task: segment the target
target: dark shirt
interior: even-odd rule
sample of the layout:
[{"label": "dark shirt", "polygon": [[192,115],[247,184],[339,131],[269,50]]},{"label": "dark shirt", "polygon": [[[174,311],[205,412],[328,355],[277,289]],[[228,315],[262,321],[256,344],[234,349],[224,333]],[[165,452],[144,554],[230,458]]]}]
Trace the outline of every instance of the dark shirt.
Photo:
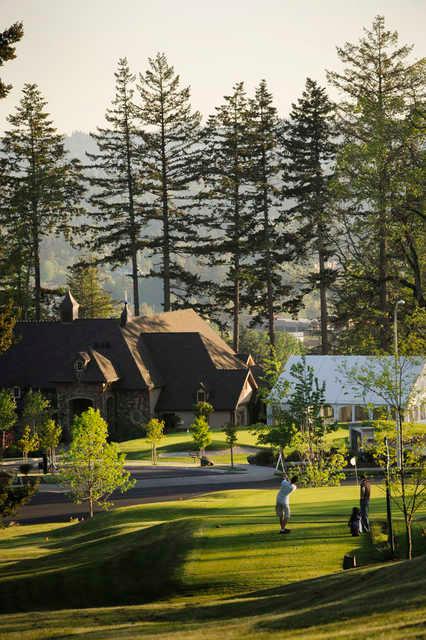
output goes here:
[{"label": "dark shirt", "polygon": [[360,496],[361,500],[369,500],[370,498],[371,489],[371,485],[369,481],[367,480],[362,480],[360,484]]}]

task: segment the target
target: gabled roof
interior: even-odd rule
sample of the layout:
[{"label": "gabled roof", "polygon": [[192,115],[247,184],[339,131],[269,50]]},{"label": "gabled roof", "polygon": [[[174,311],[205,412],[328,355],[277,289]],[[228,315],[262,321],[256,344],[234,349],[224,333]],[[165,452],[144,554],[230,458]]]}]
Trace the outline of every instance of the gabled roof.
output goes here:
[{"label": "gabled roof", "polygon": [[157,404],[157,411],[164,411],[191,410],[196,401],[197,390],[203,385],[208,394],[208,400],[216,410],[234,409],[237,405],[245,380],[251,375],[249,369],[239,362],[237,368],[217,368],[217,349],[212,349],[212,342],[199,334],[194,332],[188,333],[173,333],[146,333],[141,337],[141,341],[146,349],[150,352],[161,374],[164,386]]},{"label": "gabled roof", "polygon": [[127,389],[146,389],[147,385],[130,351],[121,329],[119,319],[78,319],[71,322],[27,322],[17,323],[15,330],[16,342],[7,352],[0,357],[0,387],[20,386],[45,389],[54,387],[59,382],[70,382],[75,379],[74,363],[79,353],[85,352],[91,355],[91,361],[82,375],[87,382],[94,382],[118,380],[117,385]]},{"label": "gabled roof", "polygon": [[[0,387],[20,386],[45,389],[54,387],[59,383],[72,383],[78,379],[88,383],[114,383],[117,388],[129,390],[162,388],[159,406],[162,410],[192,409],[198,385],[202,382],[211,390],[213,403],[217,409],[234,409],[248,374],[255,387],[248,366],[237,358],[231,347],[199,316],[192,309],[142,317],[130,318],[123,327],[118,319],[77,319],[71,322],[16,323],[16,341],[9,351],[0,357]],[[75,368],[76,357],[85,363],[80,371]]]},{"label": "gabled roof", "polygon": [[[325,381],[325,400],[328,405],[385,405],[384,399],[372,390],[367,390],[363,393],[344,373],[353,369],[360,371],[370,370],[379,376],[383,369],[383,362],[385,367],[392,367],[394,360],[392,356],[377,357],[373,356],[336,356],[315,355],[305,356],[306,364],[313,368],[315,376],[321,385]],[[405,403],[410,392],[425,366],[425,359],[420,357],[402,359],[404,383],[402,390],[404,395],[403,402]],[[290,356],[286,363],[282,373],[279,378],[279,383],[288,382],[291,390],[295,381],[291,373],[291,368],[294,364],[302,362],[302,356]],[[271,394],[273,398],[273,389]]]}]

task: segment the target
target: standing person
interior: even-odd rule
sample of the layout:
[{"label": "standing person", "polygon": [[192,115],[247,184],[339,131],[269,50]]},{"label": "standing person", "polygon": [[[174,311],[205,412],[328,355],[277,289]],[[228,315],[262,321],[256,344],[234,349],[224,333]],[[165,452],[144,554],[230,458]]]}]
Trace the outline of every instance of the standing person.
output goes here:
[{"label": "standing person", "polygon": [[281,527],[280,532],[282,534],[287,534],[291,532],[286,527],[291,515],[290,509],[289,498],[290,494],[294,492],[297,488],[296,484],[297,480],[297,476],[293,476],[290,481],[284,479],[281,483],[280,489],[276,498],[276,513],[279,518]]},{"label": "standing person", "polygon": [[371,485],[365,474],[361,474],[360,491],[360,501],[361,523],[363,532],[370,532],[369,515],[369,504],[371,492]]}]

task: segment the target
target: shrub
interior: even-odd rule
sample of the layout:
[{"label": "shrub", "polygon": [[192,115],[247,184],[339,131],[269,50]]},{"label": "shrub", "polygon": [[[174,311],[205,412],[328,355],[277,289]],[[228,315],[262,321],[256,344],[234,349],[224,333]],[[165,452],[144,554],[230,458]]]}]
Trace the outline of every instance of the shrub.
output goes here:
[{"label": "shrub", "polygon": [[28,475],[32,469],[33,468],[32,464],[28,463],[24,463],[19,466],[19,471],[24,475]]},{"label": "shrub", "polygon": [[247,461],[251,464],[262,466],[273,466],[276,460],[276,455],[273,450],[274,449],[269,448],[265,448],[260,450],[255,454],[247,456]]}]

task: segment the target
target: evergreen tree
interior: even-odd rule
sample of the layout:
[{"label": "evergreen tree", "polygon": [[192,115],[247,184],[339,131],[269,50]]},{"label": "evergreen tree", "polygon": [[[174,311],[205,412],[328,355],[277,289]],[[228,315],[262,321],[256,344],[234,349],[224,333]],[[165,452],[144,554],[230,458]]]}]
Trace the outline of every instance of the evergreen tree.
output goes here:
[{"label": "evergreen tree", "polygon": [[225,96],[223,105],[216,108],[216,113],[209,117],[204,133],[204,148],[203,187],[199,197],[200,215],[204,229],[204,237],[200,245],[201,251],[210,266],[222,267],[223,275],[220,282],[213,285],[211,291],[215,303],[222,313],[232,316],[233,332],[233,349],[239,351],[239,334],[241,309],[247,304],[247,253],[249,232],[253,224],[253,217],[251,207],[249,158],[250,144],[248,133],[249,127],[249,106],[243,82],[234,86],[232,95]]},{"label": "evergreen tree", "polygon": [[138,251],[142,244],[142,230],[145,223],[144,210],[141,200],[144,183],[141,165],[141,156],[144,152],[137,122],[137,110],[133,103],[135,77],[130,71],[126,58],[121,58],[116,73],[115,96],[112,103],[112,107],[107,109],[105,117],[108,124],[106,128],[99,128],[91,136],[97,144],[100,153],[86,155],[90,159],[88,181],[95,190],[90,200],[92,207],[90,212],[93,222],[82,226],[81,230],[84,235],[82,245],[87,246],[99,256],[98,263],[107,263],[113,266],[122,265],[130,261],[133,286],[134,315],[140,314],[138,259]]},{"label": "evergreen tree", "polygon": [[[16,55],[15,52],[15,48],[13,45],[20,41],[23,36],[23,22],[16,22],[0,34],[0,67],[3,66],[4,62],[15,59]],[[0,99],[5,98],[11,89],[11,85],[6,85],[0,78]]]},{"label": "evergreen tree", "polygon": [[152,236],[149,243],[154,256],[160,261],[152,275],[162,278],[164,295],[164,311],[169,311],[172,307],[172,296],[184,301],[197,290],[198,279],[183,266],[182,256],[191,252],[191,246],[196,242],[196,232],[190,213],[191,194],[190,189],[191,183],[196,176],[197,143],[199,139],[201,116],[198,112],[192,110],[190,102],[190,88],[180,88],[180,78],[169,64],[165,55],[159,52],[155,58],[149,58],[149,69],[141,76],[139,88],[141,101],[139,114],[144,130],[144,139],[147,147],[144,156],[150,181],[149,189],[152,196],[151,205],[151,219],[158,222],[152,226]]},{"label": "evergreen tree", "polygon": [[329,348],[327,290],[333,279],[333,271],[327,268],[327,262],[333,251],[333,215],[330,205],[331,198],[329,185],[336,147],[333,141],[334,125],[333,106],[329,100],[325,90],[308,77],[302,97],[294,104],[285,126],[285,142],[284,195],[290,199],[291,205],[286,214],[300,223],[299,233],[304,242],[300,247],[300,253],[305,260],[312,253],[318,257],[318,271],[311,272],[308,277],[310,284],[305,290],[320,289],[321,352],[327,355]]},{"label": "evergreen tree", "polygon": [[392,300],[393,296],[390,285],[394,277],[391,259],[393,252],[392,241],[395,200],[400,200],[401,176],[397,167],[401,155],[408,142],[401,134],[401,124],[405,121],[413,106],[413,96],[425,82],[421,64],[413,64],[408,58],[412,47],[399,45],[397,33],[386,30],[383,16],[377,16],[371,28],[357,44],[348,43],[337,49],[339,57],[344,66],[342,72],[329,72],[329,80],[342,94],[338,112],[338,129],[343,138],[343,145],[338,156],[337,171],[342,227],[346,232],[346,242],[341,246],[340,257],[342,272],[337,311],[340,321],[363,348],[386,350],[391,346]]},{"label": "evergreen tree", "polygon": [[[15,317],[13,313],[13,306],[11,302],[11,298],[7,292],[2,291],[0,302],[0,353],[6,350],[12,343],[13,328],[15,324]],[[20,41],[23,35],[23,26],[22,22],[17,22],[0,34],[0,67],[7,61],[14,59],[16,57],[14,44]],[[6,272],[8,276],[17,272],[17,265],[12,263],[9,257],[5,251],[5,247],[10,245],[11,239],[6,229],[0,229],[0,286],[4,289],[4,282],[3,273]],[[3,161],[0,160],[0,191],[2,195],[2,199],[6,196],[7,182],[4,176],[4,172]],[[11,85],[6,85],[0,78],[0,99],[5,98],[11,89]]]},{"label": "evergreen tree", "polygon": [[51,233],[58,233],[66,231],[72,213],[76,210],[82,194],[79,166],[76,161],[69,161],[64,146],[64,136],[57,133],[45,109],[46,102],[35,84],[25,84],[21,101],[14,114],[7,117],[12,129],[5,132],[1,146],[3,161],[4,178],[7,186],[6,198],[1,202],[0,219],[8,237],[15,236],[21,255],[30,260],[31,274],[33,278],[34,314],[37,321],[41,320],[41,301],[42,291],[40,269],[40,245],[43,238]]},{"label": "evergreen tree", "polygon": [[104,290],[101,277],[97,265],[89,263],[87,264],[77,263],[70,268],[67,278],[67,283],[69,288],[80,305],[79,312],[79,317],[84,318],[108,318],[114,315],[114,303],[109,293]]},{"label": "evergreen tree", "polygon": [[[294,294],[291,287],[283,282],[282,264],[295,258],[295,234],[290,232],[289,227],[280,209],[280,158],[282,154],[280,139],[281,124],[271,95],[264,79],[256,90],[254,99],[250,99],[249,128],[248,132],[249,146],[249,158],[252,205],[252,221],[248,230],[248,245],[250,254],[250,264],[248,268],[249,282],[249,292],[248,299],[251,310],[257,313],[254,319],[255,324],[266,320],[270,344],[275,346],[275,314],[284,310],[295,312],[300,304],[300,296]],[[291,293],[293,297],[284,301]]]}]

